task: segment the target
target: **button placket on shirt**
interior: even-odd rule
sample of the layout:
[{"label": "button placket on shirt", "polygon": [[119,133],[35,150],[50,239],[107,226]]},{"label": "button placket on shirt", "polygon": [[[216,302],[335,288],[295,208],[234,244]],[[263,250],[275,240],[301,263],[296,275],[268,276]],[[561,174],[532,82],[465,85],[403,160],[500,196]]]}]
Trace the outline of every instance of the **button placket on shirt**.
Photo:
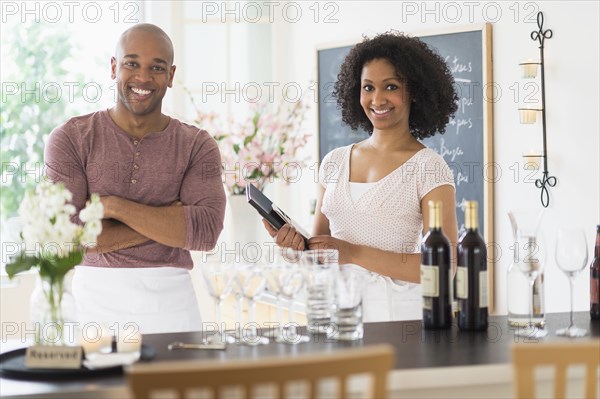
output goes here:
[{"label": "button placket on shirt", "polygon": [[132,176],[131,181],[132,184],[137,184],[138,180],[136,176],[137,171],[139,170],[139,166],[138,161],[141,154],[139,150],[139,148],[140,140],[136,139],[133,139],[131,143],[135,146],[134,159],[132,167],[131,176]]}]

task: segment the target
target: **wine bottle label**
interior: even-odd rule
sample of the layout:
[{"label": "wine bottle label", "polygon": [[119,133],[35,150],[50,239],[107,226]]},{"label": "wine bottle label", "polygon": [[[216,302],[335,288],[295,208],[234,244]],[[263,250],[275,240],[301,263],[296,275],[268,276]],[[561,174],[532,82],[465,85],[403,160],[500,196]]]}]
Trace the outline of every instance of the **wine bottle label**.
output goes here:
[{"label": "wine bottle label", "polygon": [[433,308],[433,303],[432,298],[428,297],[424,297],[426,298],[423,298],[423,309],[428,310],[432,310]]},{"label": "wine bottle label", "polygon": [[487,270],[479,272],[479,308],[488,308],[488,274]]},{"label": "wine bottle label", "polygon": [[468,299],[468,271],[467,267],[457,267],[456,277],[456,287],[457,293],[456,291],[457,298],[462,299]]},{"label": "wine bottle label", "polygon": [[421,276],[422,292],[422,296],[429,297],[439,297],[439,267],[437,266],[421,265]]}]

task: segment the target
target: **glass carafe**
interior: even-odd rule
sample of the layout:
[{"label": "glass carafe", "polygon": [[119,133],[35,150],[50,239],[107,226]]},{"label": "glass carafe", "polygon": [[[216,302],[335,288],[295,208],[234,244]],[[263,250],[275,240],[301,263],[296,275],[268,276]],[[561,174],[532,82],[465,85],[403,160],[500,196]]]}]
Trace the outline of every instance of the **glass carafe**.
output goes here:
[{"label": "glass carafe", "polygon": [[541,327],[545,325],[544,284],[544,276],[542,272],[535,280],[532,291],[527,277],[520,271],[519,262],[525,262],[533,256],[537,243],[540,241],[538,235],[544,210],[525,209],[521,210],[513,210],[508,213],[512,228],[514,242],[511,248],[513,252],[512,261],[507,272],[508,323],[513,326],[527,326],[529,322],[531,301],[530,295],[533,295],[533,315],[532,320],[535,325]]}]

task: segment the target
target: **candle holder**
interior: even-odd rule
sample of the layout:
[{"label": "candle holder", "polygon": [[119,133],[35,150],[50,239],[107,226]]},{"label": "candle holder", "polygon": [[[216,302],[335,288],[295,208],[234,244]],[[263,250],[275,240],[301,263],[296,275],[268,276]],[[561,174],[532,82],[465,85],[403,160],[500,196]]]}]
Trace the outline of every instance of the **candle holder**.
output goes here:
[{"label": "candle holder", "polygon": [[538,152],[532,151],[528,152],[530,153],[525,153],[523,154],[524,164],[524,169],[533,170],[539,170],[540,166],[540,162],[542,158],[543,160],[543,155]]},{"label": "candle holder", "polygon": [[537,15],[537,19],[538,31],[532,31],[530,36],[533,41],[539,41],[539,45],[540,55],[539,62],[529,61],[520,64],[522,68],[522,76],[525,78],[533,78],[537,77],[537,66],[539,65],[541,84],[541,109],[519,108],[520,116],[520,123],[527,124],[535,123],[537,119],[536,112],[541,112],[542,117],[543,139],[543,152],[541,156],[543,159],[543,175],[541,179],[536,179],[535,184],[537,188],[541,189],[540,199],[543,206],[548,207],[550,201],[548,187],[554,187],[557,182],[557,178],[549,174],[548,167],[548,159],[546,133],[545,81],[544,64],[544,43],[545,39],[550,39],[554,35],[551,29],[543,30],[543,14],[540,10]]}]

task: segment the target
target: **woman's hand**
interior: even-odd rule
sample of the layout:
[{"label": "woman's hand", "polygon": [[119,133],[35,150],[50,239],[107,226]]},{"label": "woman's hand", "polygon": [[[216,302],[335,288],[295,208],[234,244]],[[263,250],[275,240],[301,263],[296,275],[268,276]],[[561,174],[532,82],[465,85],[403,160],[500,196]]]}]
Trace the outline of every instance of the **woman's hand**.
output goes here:
[{"label": "woman's hand", "polygon": [[321,235],[312,237],[308,241],[308,248],[312,250],[323,249],[333,249],[338,250],[339,254],[339,263],[342,264],[348,263],[352,263],[351,258],[351,251],[352,245],[346,241],[335,238],[329,235]]},{"label": "woman's hand", "polygon": [[263,223],[270,236],[274,238],[277,245],[281,247],[292,248],[300,251],[305,249],[304,237],[299,233],[297,232],[295,228],[287,224],[283,226],[278,230],[273,227],[269,222],[263,219]]}]

